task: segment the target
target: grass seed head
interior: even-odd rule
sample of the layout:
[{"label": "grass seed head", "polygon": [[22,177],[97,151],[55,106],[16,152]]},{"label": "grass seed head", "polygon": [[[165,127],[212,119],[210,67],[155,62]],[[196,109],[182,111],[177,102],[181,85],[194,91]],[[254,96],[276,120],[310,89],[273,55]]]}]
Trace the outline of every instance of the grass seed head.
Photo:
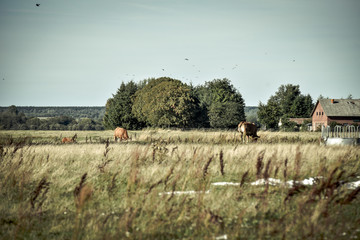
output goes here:
[{"label": "grass seed head", "polygon": [[264,165],[263,162],[265,151],[266,150],[262,150],[258,155],[256,165],[256,171],[257,169],[256,173],[257,179],[260,179],[261,177],[261,173]]},{"label": "grass seed head", "polygon": [[240,183],[240,187],[242,187],[244,184],[247,177],[249,173],[249,170],[247,170],[242,176]]},{"label": "grass seed head", "polygon": [[221,150],[219,156],[220,154],[219,158],[220,162],[220,170],[223,177],[225,173],[224,170],[224,163],[223,154],[223,150]]},{"label": "grass seed head", "polygon": [[[45,177],[41,179],[36,188],[32,193],[31,196],[30,200],[31,208],[34,209],[37,202],[38,202],[38,204],[37,209],[41,208],[42,204],[43,204],[46,198],[46,195],[49,189],[50,182],[47,181],[46,177]],[[41,194],[41,198],[40,201],[37,201],[37,200]],[[42,195],[41,193],[42,191]]]},{"label": "grass seed head", "polygon": [[81,203],[80,196],[80,195],[85,193],[81,193],[83,188],[84,188],[87,175],[87,173],[84,173],[81,178],[80,182],[79,183],[75,188],[73,192],[74,197],[75,199],[75,203],[78,209],[79,208],[82,206],[83,205],[79,204]]},{"label": "grass seed head", "polygon": [[211,162],[213,158],[213,156],[211,156],[205,165],[203,169],[203,178],[205,178],[208,172],[208,169]]},{"label": "grass seed head", "polygon": [[77,199],[77,207],[78,209],[82,209],[85,204],[91,197],[93,193],[93,189],[89,184],[85,184],[81,189],[79,195]]}]

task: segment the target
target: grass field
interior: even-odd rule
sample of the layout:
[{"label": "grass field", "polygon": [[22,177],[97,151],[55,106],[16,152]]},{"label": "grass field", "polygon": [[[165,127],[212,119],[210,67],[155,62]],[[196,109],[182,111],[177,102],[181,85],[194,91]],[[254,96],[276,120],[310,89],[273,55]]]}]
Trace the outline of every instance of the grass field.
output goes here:
[{"label": "grass field", "polygon": [[[1,196],[0,211],[0,239],[14,239],[360,239],[360,187],[349,184],[360,180],[360,147],[327,147],[319,144],[319,133],[282,133],[260,132],[258,143],[241,144],[238,133],[231,131],[186,131],[146,130],[129,132],[132,141],[113,143],[111,131],[101,131],[77,132],[78,142],[73,144],[61,144],[61,137],[71,137],[76,132],[44,131],[0,131],[0,192]],[[292,180],[298,181],[317,177],[314,185],[296,184],[285,184]],[[233,185],[218,186],[215,182],[229,182]],[[269,179],[275,179],[282,182],[273,186]],[[260,179],[264,184],[254,185]]]}]

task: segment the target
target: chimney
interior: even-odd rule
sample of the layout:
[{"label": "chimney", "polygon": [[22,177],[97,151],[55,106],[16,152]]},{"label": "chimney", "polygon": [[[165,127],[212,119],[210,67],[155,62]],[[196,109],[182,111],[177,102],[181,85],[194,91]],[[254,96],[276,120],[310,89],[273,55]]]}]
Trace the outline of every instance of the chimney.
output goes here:
[{"label": "chimney", "polygon": [[331,103],[334,104],[334,99],[331,99]]}]

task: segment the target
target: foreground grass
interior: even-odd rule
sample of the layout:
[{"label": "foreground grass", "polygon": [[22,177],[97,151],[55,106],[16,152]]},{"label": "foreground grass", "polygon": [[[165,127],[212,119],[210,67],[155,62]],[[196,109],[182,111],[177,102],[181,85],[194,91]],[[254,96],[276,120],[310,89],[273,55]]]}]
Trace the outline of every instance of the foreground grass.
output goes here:
[{"label": "foreground grass", "polygon": [[[51,142],[60,132],[39,133],[31,131],[32,143],[44,143],[39,145],[29,145],[23,138],[26,133],[14,132],[1,133],[12,138],[12,145],[1,144],[0,153],[0,192],[2,200],[0,204],[0,238],[58,239],[211,239],[226,234],[229,239],[351,239],[359,236],[360,210],[359,189],[347,189],[344,184],[356,180],[360,173],[360,149],[356,147],[327,147],[305,142],[318,138],[304,134],[297,136],[266,133],[261,134],[263,139],[282,139],[286,137],[289,142],[267,144],[263,143],[241,144],[235,142],[231,132],[184,132],[159,130],[151,132],[131,132],[134,141],[114,144],[86,143],[85,138],[90,133],[105,139],[112,132],[78,132],[79,144],[64,145]],[[291,188],[284,186],[253,186],[249,183],[259,179],[272,177],[283,180],[302,179],[321,175],[319,184],[309,187],[297,185]],[[241,186],[214,186],[210,184],[221,181],[242,182]],[[184,191],[195,190],[198,194],[176,195],[174,191]],[[214,137],[215,144],[207,143]],[[297,143],[291,143],[295,138],[300,139]],[[3,136],[2,142],[10,141]]]}]

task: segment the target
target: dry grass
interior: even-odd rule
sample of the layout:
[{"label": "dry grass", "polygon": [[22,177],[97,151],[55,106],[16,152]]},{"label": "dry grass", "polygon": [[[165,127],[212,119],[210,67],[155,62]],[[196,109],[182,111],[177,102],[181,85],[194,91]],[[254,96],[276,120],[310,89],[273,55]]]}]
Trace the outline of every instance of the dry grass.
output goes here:
[{"label": "dry grass", "polygon": [[[358,211],[360,204],[358,189],[348,190],[343,187],[346,182],[355,181],[360,174],[360,149],[356,147],[325,147],[311,142],[319,136],[311,134],[263,133],[258,134],[264,139],[261,143],[240,144],[231,132],[212,132],[194,131],[190,132],[155,130],[140,132],[130,132],[134,141],[117,143],[86,143],[85,138],[90,134],[106,139],[111,137],[111,132],[78,132],[78,144],[59,144],[52,141],[57,135],[68,133],[56,132],[43,133],[31,132],[33,146],[19,140],[19,136],[24,137],[24,132],[1,132],[3,142],[9,141],[4,135],[12,135],[12,144],[2,144],[0,167],[0,192],[3,200],[0,204],[0,238],[54,239],[170,239],[213,239],[217,236],[225,234],[230,238],[263,239],[267,238],[298,239],[312,238],[345,239],[358,236],[360,216]],[[250,186],[251,182],[261,178],[277,178],[283,180],[300,179],[323,176],[317,185],[310,187],[295,185],[291,188],[283,186]],[[221,181],[238,182],[241,186],[212,187],[211,183]],[[176,195],[174,191],[191,191],[199,192],[191,195]],[[172,193],[158,195],[163,192]]]},{"label": "dry grass", "polygon": [[[240,134],[234,130],[224,131],[205,131],[203,130],[189,131],[154,129],[139,131],[128,131],[129,135],[132,139],[131,143],[142,144],[161,141],[167,144],[221,144],[241,144],[240,138]],[[10,136],[16,139],[28,137],[32,143],[39,144],[61,144],[61,139],[64,137],[71,137],[74,135],[74,131],[34,131],[30,130],[26,131],[12,131],[2,130],[0,133],[0,139],[8,139]],[[304,144],[309,143],[319,143],[320,133],[316,132],[264,132],[260,131],[258,134],[260,137],[258,143],[268,144],[287,143],[300,143]],[[77,141],[79,144],[88,143],[105,143],[108,138],[112,143],[114,131],[110,130],[105,131],[77,131]]]}]

